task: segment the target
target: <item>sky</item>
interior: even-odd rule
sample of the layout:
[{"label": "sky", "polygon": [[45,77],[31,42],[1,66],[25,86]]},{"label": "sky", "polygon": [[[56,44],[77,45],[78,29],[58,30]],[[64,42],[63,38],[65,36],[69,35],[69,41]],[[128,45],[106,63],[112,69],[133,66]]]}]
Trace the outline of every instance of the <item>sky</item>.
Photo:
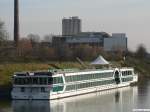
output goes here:
[{"label": "sky", "polygon": [[[81,20],[82,18],[82,31],[103,31],[109,33],[109,34],[114,33],[126,33],[126,34],[128,38],[128,46],[130,50],[136,50],[136,49],[139,44],[143,44],[147,49],[150,53],[150,0],[19,0],[20,4],[20,33],[21,37],[25,37],[29,34],[32,33],[39,34],[41,37],[47,34],[61,34],[61,21],[63,17],[78,16]],[[13,1],[15,0],[0,0],[0,19],[5,22],[5,27],[9,34],[11,39],[13,38]]]}]

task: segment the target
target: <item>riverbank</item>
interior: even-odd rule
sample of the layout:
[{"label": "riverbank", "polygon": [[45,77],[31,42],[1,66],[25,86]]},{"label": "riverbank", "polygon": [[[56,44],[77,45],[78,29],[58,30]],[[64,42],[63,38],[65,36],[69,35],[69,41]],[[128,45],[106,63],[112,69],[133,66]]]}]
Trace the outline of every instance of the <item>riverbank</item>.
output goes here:
[{"label": "riverbank", "polygon": [[[3,98],[9,98],[11,89],[11,78],[14,72],[29,71],[46,70],[55,68],[51,65],[55,65],[54,64],[59,67],[64,69],[69,68],[82,68],[82,67],[79,63],[75,62],[60,62],[62,63],[56,62],[49,62],[45,63],[39,62],[37,63],[34,62],[30,63],[6,63],[0,64],[0,97]],[[133,67],[135,68],[135,72],[139,74],[139,81],[146,79],[143,77],[150,77],[150,62],[146,60],[140,60],[133,58],[127,58],[126,61],[116,61],[111,63],[115,66],[124,67]],[[88,62],[85,63],[88,64]]]},{"label": "riverbank", "polygon": [[[4,63],[0,64],[0,87],[6,87],[11,85],[11,78],[14,72],[29,71],[46,70],[55,68],[51,65],[55,65],[63,69],[72,68],[82,68],[82,66],[77,62],[60,62],[62,63],[56,62],[51,62],[43,63],[41,62],[35,63],[31,62],[33,63]],[[150,62],[149,62],[146,60],[140,60],[132,58],[127,58],[126,61],[117,61],[111,62],[114,67],[133,67],[135,68],[135,72],[138,74],[139,74],[140,79],[142,79],[142,77],[150,77]],[[88,62],[85,63],[88,64]]]}]

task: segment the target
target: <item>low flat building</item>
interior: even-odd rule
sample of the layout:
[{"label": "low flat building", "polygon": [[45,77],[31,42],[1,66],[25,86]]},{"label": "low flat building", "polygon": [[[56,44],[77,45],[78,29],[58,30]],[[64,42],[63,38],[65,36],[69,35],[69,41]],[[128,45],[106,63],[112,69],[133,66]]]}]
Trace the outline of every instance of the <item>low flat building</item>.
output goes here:
[{"label": "low flat building", "polygon": [[88,45],[94,47],[100,47],[104,49],[104,51],[112,52],[120,50],[125,51],[127,50],[127,39],[126,34],[122,33],[113,33],[111,37],[109,34],[108,34],[104,32],[83,32],[77,35],[71,36],[54,36],[52,40],[52,44],[53,46],[64,45],[68,45],[70,47],[75,47],[81,45]]},{"label": "low flat building", "polygon": [[127,50],[127,38],[125,33],[113,33],[111,37],[112,38],[104,38],[104,50],[107,51],[116,51],[120,50],[125,51]]},{"label": "low flat building", "polygon": [[104,39],[104,38],[108,38],[110,37],[109,34],[108,34],[104,32],[83,32],[77,35],[71,36],[54,36],[52,40],[53,45],[56,46],[59,44],[65,44],[71,46],[69,47],[74,47],[80,45],[88,45],[92,46],[103,47]]}]

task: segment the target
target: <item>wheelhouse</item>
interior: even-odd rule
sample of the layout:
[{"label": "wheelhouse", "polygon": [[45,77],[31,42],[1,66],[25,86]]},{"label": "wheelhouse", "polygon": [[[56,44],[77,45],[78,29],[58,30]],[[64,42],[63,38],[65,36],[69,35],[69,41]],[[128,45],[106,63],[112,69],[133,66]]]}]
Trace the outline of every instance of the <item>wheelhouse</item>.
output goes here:
[{"label": "wheelhouse", "polygon": [[35,72],[33,73],[25,72],[23,73],[15,73],[15,75],[13,77],[13,84],[16,85],[49,85],[63,83],[63,80],[62,76],[53,76],[53,73],[49,72]]}]

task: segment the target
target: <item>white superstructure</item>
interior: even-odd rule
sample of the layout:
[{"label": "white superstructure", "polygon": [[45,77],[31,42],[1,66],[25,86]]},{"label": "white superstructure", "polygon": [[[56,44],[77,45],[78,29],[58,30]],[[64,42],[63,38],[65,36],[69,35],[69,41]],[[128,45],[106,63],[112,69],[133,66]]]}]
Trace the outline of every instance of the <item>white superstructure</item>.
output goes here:
[{"label": "white superstructure", "polygon": [[81,94],[85,94],[98,91],[116,88],[127,86],[131,85],[130,84],[138,81],[138,76],[134,73],[134,69],[132,68],[113,68],[109,69],[97,69],[77,70],[78,69],[70,70],[56,70],[37,72],[27,72],[15,73],[13,77],[13,89],[11,93],[12,97],[12,99],[24,99],[28,100],[41,99],[57,99],[62,98],[79,95]]}]

